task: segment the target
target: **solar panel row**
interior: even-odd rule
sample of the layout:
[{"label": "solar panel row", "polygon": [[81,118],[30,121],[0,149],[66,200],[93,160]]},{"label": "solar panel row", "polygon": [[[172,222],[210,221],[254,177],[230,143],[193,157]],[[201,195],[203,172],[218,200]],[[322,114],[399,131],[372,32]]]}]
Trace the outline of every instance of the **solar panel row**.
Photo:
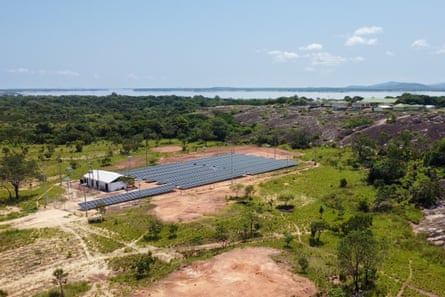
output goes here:
[{"label": "solar panel row", "polygon": [[103,198],[85,202],[79,203],[80,208],[83,210],[87,210],[94,209],[102,203],[106,206],[130,201],[147,197],[161,194],[169,192],[175,189],[175,185],[163,185],[158,187],[142,190],[138,190],[114,196]]},{"label": "solar panel row", "polygon": [[122,174],[128,174],[136,179],[144,180],[152,182],[157,182],[163,185],[150,189],[132,192],[86,202],[87,203],[78,203],[82,210],[94,209],[99,201],[103,201],[105,205],[110,205],[142,198],[168,192],[177,188],[186,189],[240,177],[249,174],[253,175],[289,167],[297,165],[297,162],[292,160],[279,160],[251,155],[233,154],[227,154],[216,156],[203,158],[189,161],[182,163],[173,163],[165,165],[160,165],[132,170]]}]

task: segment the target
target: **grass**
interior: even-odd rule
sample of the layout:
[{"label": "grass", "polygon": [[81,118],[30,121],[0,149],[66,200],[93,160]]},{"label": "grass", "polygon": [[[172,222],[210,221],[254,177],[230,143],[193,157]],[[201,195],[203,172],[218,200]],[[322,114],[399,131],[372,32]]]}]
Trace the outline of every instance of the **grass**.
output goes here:
[{"label": "grass", "polygon": [[55,236],[60,232],[56,229],[50,228],[44,228],[42,229],[26,229],[22,230],[14,229],[7,230],[0,232],[0,252],[25,246],[34,242],[38,238],[47,238]]},{"label": "grass", "polygon": [[[142,245],[152,245],[160,247],[179,247],[184,249],[201,244],[216,242],[216,225],[224,225],[233,243],[240,240],[240,232],[252,212],[259,227],[255,238],[242,242],[236,246],[267,246],[283,250],[283,260],[292,265],[295,272],[300,272],[297,262],[301,255],[308,259],[309,265],[305,275],[315,282],[320,289],[328,289],[331,285],[329,278],[338,274],[336,254],[340,233],[329,230],[324,231],[321,236],[322,245],[315,247],[309,246],[309,234],[303,234],[301,243],[295,237],[288,248],[284,248],[284,240],[282,236],[285,232],[308,231],[312,222],[323,219],[332,227],[338,227],[350,217],[358,213],[359,201],[366,201],[370,206],[375,198],[375,189],[365,182],[366,172],[353,167],[352,154],[348,149],[327,147],[304,150],[303,160],[315,159],[319,166],[310,170],[297,172],[261,183],[256,188],[255,196],[244,204],[234,203],[223,211],[195,222],[187,223],[178,223],[174,234],[170,233],[169,224],[164,223],[158,238],[150,238],[147,228],[154,218],[146,214],[151,206],[148,199],[139,206],[125,210],[106,213],[104,222],[97,224],[98,227],[105,228],[116,234],[116,240],[94,235],[87,237],[92,247],[103,253],[109,253],[124,246],[119,241],[131,242],[137,240]],[[399,207],[392,212],[384,213],[373,213],[373,224],[371,229],[384,248],[376,290],[387,296],[396,296],[402,284],[409,276],[409,263],[412,262],[413,278],[410,284],[441,296],[445,295],[441,286],[445,281],[445,249],[429,245],[425,240],[424,235],[414,235],[409,222],[419,222],[423,216],[422,212],[414,207]],[[134,287],[149,285],[152,281],[160,279],[179,267],[180,263],[176,262],[169,263],[157,262],[153,264],[149,276],[141,280],[134,280],[134,271],[125,271],[114,277],[113,281],[123,294]],[[33,230],[8,230],[0,232],[0,251],[32,243],[38,236],[51,236],[51,230]],[[111,144],[102,142],[91,146],[85,146],[82,153],[69,153],[73,160],[77,160],[79,166],[72,173],[73,178],[80,177],[88,168],[88,162],[99,162],[99,155],[109,149]],[[21,214],[11,214],[12,217],[34,210],[36,198],[43,194],[43,188],[23,191],[25,199],[20,206],[24,209]],[[226,250],[200,250],[188,253],[184,263],[211,257]],[[289,213],[279,211],[276,207],[284,202],[276,200],[281,193],[291,193],[294,197],[289,203],[295,206],[294,211]],[[117,147],[113,147],[112,162],[125,161],[127,157],[116,154]],[[57,163],[48,163],[48,170],[57,175]],[[55,186],[49,196],[54,197],[61,194],[60,189]],[[418,296],[417,291],[406,289],[405,296]],[[131,255],[121,261],[130,263],[135,260]],[[342,179],[347,181],[345,188],[339,185]],[[63,166],[69,163],[68,158],[63,161]],[[136,155],[145,153],[142,148]],[[85,160],[86,155],[96,156]],[[324,209],[323,214],[319,212],[321,205]]]},{"label": "grass", "polygon": [[[90,290],[91,286],[88,282],[82,281],[84,282],[79,282],[69,283],[67,284],[63,287],[64,291],[64,296],[67,297],[77,297],[81,296],[86,292]],[[55,295],[59,293],[59,289],[55,287],[47,291],[33,295],[33,297],[45,297],[58,296],[60,295]]]},{"label": "grass", "polygon": [[121,243],[117,242],[116,240],[95,234],[89,234],[87,238],[84,238],[85,241],[91,249],[98,251],[98,252],[106,254],[106,253],[110,253],[125,246]]}]

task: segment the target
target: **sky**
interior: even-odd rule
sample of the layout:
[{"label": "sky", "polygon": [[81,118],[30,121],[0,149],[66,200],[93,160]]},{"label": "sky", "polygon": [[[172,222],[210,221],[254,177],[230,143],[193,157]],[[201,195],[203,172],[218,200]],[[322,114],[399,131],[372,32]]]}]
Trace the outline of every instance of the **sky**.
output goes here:
[{"label": "sky", "polygon": [[445,35],[443,20],[445,1],[441,0],[336,0],[269,0],[66,0],[1,0],[0,5],[0,89],[25,88],[168,88],[219,87],[340,87],[352,85],[369,85],[391,81],[432,84],[445,82]]}]

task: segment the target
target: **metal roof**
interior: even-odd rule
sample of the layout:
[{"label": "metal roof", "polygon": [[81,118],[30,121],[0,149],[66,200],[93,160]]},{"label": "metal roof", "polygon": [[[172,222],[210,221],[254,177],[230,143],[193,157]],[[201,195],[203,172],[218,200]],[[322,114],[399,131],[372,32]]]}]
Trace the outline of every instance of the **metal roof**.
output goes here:
[{"label": "metal roof", "polygon": [[111,183],[115,181],[119,178],[123,176],[123,175],[118,173],[104,170],[91,170],[82,177],[95,180],[106,183]]}]

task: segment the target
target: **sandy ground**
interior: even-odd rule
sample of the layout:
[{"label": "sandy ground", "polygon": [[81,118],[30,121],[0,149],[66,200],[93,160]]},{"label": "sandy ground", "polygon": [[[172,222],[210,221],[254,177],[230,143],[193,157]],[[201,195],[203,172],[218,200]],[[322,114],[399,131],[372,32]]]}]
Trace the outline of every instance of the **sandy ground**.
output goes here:
[{"label": "sandy ground", "polygon": [[295,296],[306,297],[313,296],[317,291],[313,283],[306,279],[292,273],[272,260],[270,256],[279,254],[279,251],[268,248],[246,248],[242,249],[235,249],[217,256],[209,260],[195,262],[173,273],[153,287],[136,292],[135,297],[144,297],[148,296],[155,297],[185,296],[190,297],[219,296],[238,296],[242,297],[273,296]]},{"label": "sandy ground", "polygon": [[[51,286],[51,272],[60,267],[69,273],[69,281],[88,280],[94,287],[83,297],[96,296],[114,296],[107,280],[111,273],[106,264],[106,260],[111,257],[128,254],[129,249],[132,253],[145,253],[150,249],[154,256],[167,260],[182,256],[174,249],[157,249],[153,247],[140,248],[133,242],[120,242],[125,247],[112,253],[104,254],[99,252],[88,242],[88,238],[94,234],[113,239],[113,235],[87,224],[83,212],[79,211],[77,203],[84,201],[83,190],[73,184],[68,202],[53,204],[45,208],[41,207],[37,213],[22,218],[0,223],[8,228],[43,228],[48,227],[57,228],[62,231],[60,237],[44,240],[39,240],[30,245],[0,253],[0,288],[8,290],[9,296],[27,296]],[[264,248],[251,248],[247,249],[236,249],[208,260],[196,262],[174,273],[154,287],[142,290],[135,296],[304,296],[310,296],[315,293],[315,287],[310,281],[295,275],[275,263],[270,257],[280,251]],[[184,191],[177,191],[151,198],[151,203],[156,206],[148,212],[155,215],[164,221],[177,222],[189,222],[217,212],[227,206],[227,197],[234,194],[231,188],[231,182],[227,181]],[[292,158],[288,151],[245,146],[234,148],[210,149],[188,154],[179,154],[161,159],[159,163],[169,163],[231,152],[281,158]],[[235,181],[244,185],[253,184],[269,179],[278,173],[269,173],[256,176],[243,178]],[[127,204],[111,206],[107,211],[111,212],[115,209],[131,207],[144,201],[135,201]],[[94,191],[87,191],[87,199],[91,200],[107,195]],[[146,158],[136,157],[132,159],[134,167],[143,165]],[[163,147],[157,149],[169,153],[181,150],[181,147]],[[154,184],[141,184],[141,188],[152,187]],[[92,210],[88,213],[89,217],[96,212]]]}]

